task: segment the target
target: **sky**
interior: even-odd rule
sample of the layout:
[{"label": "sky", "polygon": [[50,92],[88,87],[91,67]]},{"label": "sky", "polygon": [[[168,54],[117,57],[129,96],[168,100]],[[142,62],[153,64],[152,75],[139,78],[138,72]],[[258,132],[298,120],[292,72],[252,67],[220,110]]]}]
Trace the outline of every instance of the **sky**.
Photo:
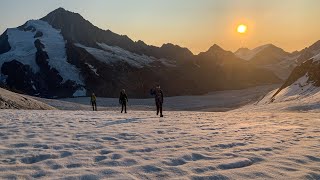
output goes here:
[{"label": "sky", "polygon": [[[102,29],[109,29],[117,34],[127,35],[135,41],[142,40],[148,44],[153,45],[160,46],[165,43],[171,43],[186,47],[196,54],[208,50],[213,44],[217,44],[226,50],[235,51],[241,47],[254,48],[258,46],[270,43],[280,47],[289,52],[302,49],[312,44],[320,39],[320,0],[1,0],[0,9],[0,33],[4,32],[6,28],[15,27],[22,25],[28,20],[33,19],[39,19],[55,9],[62,7],[70,11],[80,13],[83,17]],[[244,34],[237,33],[236,29],[239,24],[244,24],[248,26],[248,31]]]}]

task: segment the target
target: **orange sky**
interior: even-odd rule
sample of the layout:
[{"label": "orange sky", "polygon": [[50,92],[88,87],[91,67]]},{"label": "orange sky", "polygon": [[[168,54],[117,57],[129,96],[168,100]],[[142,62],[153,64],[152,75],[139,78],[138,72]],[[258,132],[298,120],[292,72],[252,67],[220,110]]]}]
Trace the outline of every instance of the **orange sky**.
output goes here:
[{"label": "orange sky", "polygon": [[[320,24],[319,20],[320,16],[320,0],[138,0],[134,1],[130,0],[93,0],[89,1],[83,0],[30,0],[26,1],[14,0],[2,0],[0,10],[0,31],[4,31],[8,27],[15,27],[23,24],[26,20],[41,18],[49,12],[59,7],[63,7],[68,10],[78,12],[95,25],[103,29],[109,29],[117,33],[127,35],[134,40],[143,40],[148,44],[160,46],[164,43],[170,42],[176,44],[187,47],[196,54],[207,49],[214,44],[218,44],[225,49],[234,51],[241,47],[246,47],[253,48],[260,45],[271,43],[283,48],[288,51],[300,50],[310,45],[320,39]],[[236,32],[237,24],[243,23],[248,25],[248,31],[245,35],[241,35]]]}]

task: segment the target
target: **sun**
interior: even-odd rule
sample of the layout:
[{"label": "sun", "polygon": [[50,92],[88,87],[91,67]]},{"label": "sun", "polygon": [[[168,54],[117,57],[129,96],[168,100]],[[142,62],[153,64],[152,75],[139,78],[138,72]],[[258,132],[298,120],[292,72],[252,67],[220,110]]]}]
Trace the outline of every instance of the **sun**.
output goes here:
[{"label": "sun", "polygon": [[243,24],[240,24],[237,28],[237,32],[242,34],[246,33],[247,30],[247,26]]}]

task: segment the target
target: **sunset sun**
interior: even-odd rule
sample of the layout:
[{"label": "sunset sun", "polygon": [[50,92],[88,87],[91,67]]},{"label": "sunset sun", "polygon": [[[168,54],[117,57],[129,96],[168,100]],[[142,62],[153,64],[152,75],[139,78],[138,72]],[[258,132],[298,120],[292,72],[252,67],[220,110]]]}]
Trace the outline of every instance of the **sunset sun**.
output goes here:
[{"label": "sunset sun", "polygon": [[239,25],[237,28],[237,32],[242,34],[246,33],[247,29],[247,26],[243,24]]}]

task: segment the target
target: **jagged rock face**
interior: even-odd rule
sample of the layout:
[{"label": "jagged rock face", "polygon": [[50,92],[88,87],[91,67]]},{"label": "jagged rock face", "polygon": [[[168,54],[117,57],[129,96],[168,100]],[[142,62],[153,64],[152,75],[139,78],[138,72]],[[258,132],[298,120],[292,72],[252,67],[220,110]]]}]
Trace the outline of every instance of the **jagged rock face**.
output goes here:
[{"label": "jagged rock face", "polygon": [[10,51],[11,47],[8,41],[8,36],[6,32],[8,31],[5,31],[0,37],[0,54],[6,53],[6,52]]},{"label": "jagged rock face", "polygon": [[35,84],[34,86],[35,77],[33,73],[31,68],[27,65],[22,64],[22,63],[15,60],[8,62],[6,62],[2,65],[1,70],[2,74],[6,75],[7,76],[6,83],[7,86],[12,89],[24,92],[24,93],[33,95],[36,94]]},{"label": "jagged rock face", "polygon": [[70,80],[63,83],[63,78],[60,76],[58,71],[54,68],[50,67],[48,60],[49,58],[47,53],[43,50],[45,47],[38,38],[35,42],[35,47],[37,48],[36,57],[36,62],[39,67],[40,67],[40,72],[36,73],[37,79],[37,87],[39,94],[39,96],[46,97],[71,97],[73,93],[74,92],[75,92],[78,86],[77,86],[75,82],[71,81]]},{"label": "jagged rock face", "polygon": [[15,60],[4,63],[1,68],[1,71],[3,75],[7,76],[5,83],[6,86],[16,91],[26,93],[24,94],[34,95],[42,97],[71,97],[76,88],[77,88],[74,82],[70,81],[65,81],[67,82],[62,83],[62,78],[55,69],[41,68],[41,71],[35,74],[30,67],[30,66],[22,64],[21,62]]}]

